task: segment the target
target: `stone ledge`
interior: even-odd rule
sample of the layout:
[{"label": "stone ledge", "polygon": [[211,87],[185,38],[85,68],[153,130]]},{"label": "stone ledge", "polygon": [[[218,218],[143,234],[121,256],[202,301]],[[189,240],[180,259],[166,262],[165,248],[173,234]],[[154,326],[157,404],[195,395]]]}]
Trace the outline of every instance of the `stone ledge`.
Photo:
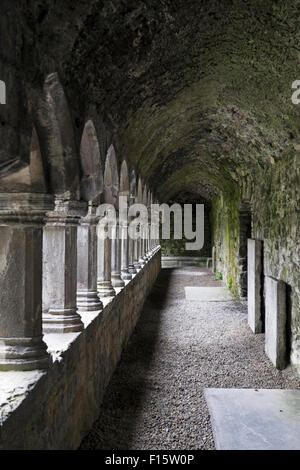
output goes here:
[{"label": "stone ledge", "polygon": [[119,291],[115,297],[106,301],[102,311],[81,313],[85,329],[79,333],[57,334],[47,334],[44,338],[52,357],[53,362],[48,371],[8,372],[0,372],[0,449],[76,449],[98,415],[103,395],[116,366],[138,320],[143,304],[159,273],[161,264],[160,249],[135,276]]},{"label": "stone ledge", "polygon": [[173,267],[194,266],[206,266],[208,258],[207,257],[177,256],[162,256],[162,267]]}]

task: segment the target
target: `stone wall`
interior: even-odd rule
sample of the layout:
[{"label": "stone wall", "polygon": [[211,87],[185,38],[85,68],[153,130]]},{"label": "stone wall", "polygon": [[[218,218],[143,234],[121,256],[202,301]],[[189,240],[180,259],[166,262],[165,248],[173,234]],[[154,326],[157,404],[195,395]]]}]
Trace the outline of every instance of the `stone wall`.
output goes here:
[{"label": "stone wall", "polygon": [[137,323],[143,304],[159,273],[161,264],[161,254],[159,250],[122,290],[110,301],[104,305],[103,311],[96,313],[88,312],[81,315],[85,328],[82,333],[57,334],[46,335],[45,340],[52,355],[53,363],[47,372],[34,371],[22,372],[0,372],[0,449],[76,449],[98,415],[103,395],[122,353]]},{"label": "stone wall", "polygon": [[233,191],[230,195],[224,194],[214,200],[212,208],[212,219],[213,241],[215,248],[215,264],[217,273],[221,273],[224,281],[236,296],[239,297],[239,237],[240,231],[239,208],[239,193]]},{"label": "stone wall", "polygon": [[234,188],[214,199],[212,209],[213,242],[216,249],[216,270],[221,272],[224,280],[236,296],[240,296],[242,290],[241,281],[243,277],[244,251],[241,247],[241,240],[245,240],[248,233],[247,227],[243,225],[246,219],[244,211],[246,200],[252,216],[251,237],[263,241],[263,274],[284,282],[287,286],[287,354],[295,371],[300,373],[300,284],[299,280],[300,262],[300,246],[299,242],[300,232],[300,176],[299,153],[291,150],[280,160],[272,161],[270,165],[262,171],[257,170],[255,176],[245,178],[244,185]]},{"label": "stone wall", "polygon": [[252,229],[254,238],[263,240],[264,250],[263,256],[264,274],[287,283],[287,322],[288,350],[293,368],[300,374],[300,283],[299,279],[300,265],[300,214],[299,210],[300,204],[300,152],[292,151],[281,160],[277,161],[262,174],[258,174],[256,180],[249,184],[252,195],[253,225]]}]

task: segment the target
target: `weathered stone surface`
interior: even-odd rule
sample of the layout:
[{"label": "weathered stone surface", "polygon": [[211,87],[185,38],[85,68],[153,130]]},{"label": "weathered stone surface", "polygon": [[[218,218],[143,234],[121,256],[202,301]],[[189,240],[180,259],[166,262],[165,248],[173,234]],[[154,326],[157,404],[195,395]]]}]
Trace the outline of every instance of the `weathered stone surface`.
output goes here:
[{"label": "weathered stone surface", "polygon": [[47,214],[47,221],[44,229],[43,244],[43,332],[64,333],[80,331],[84,328],[77,310],[76,300],[77,284],[77,228],[80,217],[86,213],[86,204],[72,201],[64,201],[56,200],[55,210]]},{"label": "weathered stone surface", "polygon": [[113,288],[124,287],[125,283],[121,276],[121,250],[120,225],[118,221],[117,223],[113,225],[112,229],[111,252],[111,280]]},{"label": "weathered stone surface", "polygon": [[216,257],[215,248],[213,245],[212,250],[212,272],[215,272],[216,270]]},{"label": "weathered stone surface", "polygon": [[208,258],[198,257],[186,256],[188,257],[180,256],[162,256],[162,267],[170,267],[191,266],[206,266]]},{"label": "weathered stone surface", "polygon": [[222,302],[235,300],[232,294],[226,287],[195,287],[185,286],[185,299],[192,301],[200,301],[207,302],[214,301],[212,302],[218,301]]},{"label": "weathered stone surface", "polygon": [[99,143],[94,125],[92,120],[88,120],[85,125],[81,141],[80,152],[80,161],[83,174],[81,180],[81,194],[83,199],[87,201],[93,201],[103,192],[103,175],[101,165],[101,158],[99,146]]},{"label": "weathered stone surface", "polygon": [[97,287],[99,295],[102,298],[110,297],[115,295],[115,291],[112,285],[111,278],[111,272],[112,258],[111,254],[112,246],[112,240],[108,235],[106,238],[103,232],[105,226],[101,226],[101,220],[97,228],[98,247],[98,251],[97,255],[98,259],[97,266]]},{"label": "weathered stone surface", "polygon": [[262,305],[262,240],[248,239],[248,271],[247,275],[248,291],[248,323],[251,329],[255,333],[259,333],[263,332]]},{"label": "weathered stone surface", "polygon": [[97,286],[97,250],[98,246],[97,241],[97,228],[98,218],[96,215],[96,207],[90,204],[88,210],[88,214],[80,220],[77,230],[77,307],[79,311],[94,311],[102,309],[102,303],[98,297]]},{"label": "weathered stone surface", "polygon": [[42,194],[6,194],[0,193],[0,290],[1,294],[0,311],[0,370],[20,370],[43,369],[48,367],[50,359],[46,351],[46,346],[42,339],[42,228],[45,212],[53,207],[53,200],[51,196]]},{"label": "weathered stone surface", "polygon": [[209,408],[212,421],[216,450],[300,450],[300,390],[261,389],[205,388],[205,395]]},{"label": "weathered stone surface", "polygon": [[[98,415],[102,397],[112,374],[120,358],[121,353],[127,342],[135,326],[145,299],[157,277],[160,269],[160,252],[157,253],[142,270],[104,307],[103,311],[87,322],[84,331],[73,335],[69,345],[62,344],[62,349],[59,353],[59,341],[49,338],[48,343],[53,351],[53,363],[48,371],[43,375],[30,376],[27,381],[22,380],[23,399],[12,396],[10,408],[2,415],[0,433],[0,449],[76,449]],[[89,311],[83,314],[90,317]],[[4,397],[7,402],[7,392]],[[45,335],[51,337],[56,335]]]},{"label": "weathered stone surface", "polygon": [[129,272],[129,243],[128,228],[128,224],[123,222],[121,225],[120,229],[121,235],[121,276],[123,280],[130,280],[132,277],[132,273]]},{"label": "weathered stone surface", "polygon": [[287,361],[286,338],[286,307],[287,303],[286,294],[286,284],[270,277],[266,275],[265,280],[265,352],[277,369],[283,369],[286,365]]}]

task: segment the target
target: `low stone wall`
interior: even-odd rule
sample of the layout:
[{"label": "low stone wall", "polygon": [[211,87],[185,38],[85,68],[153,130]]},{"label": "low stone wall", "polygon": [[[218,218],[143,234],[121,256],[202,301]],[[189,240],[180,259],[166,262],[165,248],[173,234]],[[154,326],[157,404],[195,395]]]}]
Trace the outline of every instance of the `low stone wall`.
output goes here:
[{"label": "low stone wall", "polygon": [[36,371],[20,372],[0,372],[0,449],[76,449],[98,415],[103,395],[122,353],[135,327],[145,300],[157,278],[161,265],[161,254],[159,250],[124,288],[110,301],[105,303],[103,311],[96,313],[86,313],[81,316],[85,326],[84,332],[44,336],[53,358],[53,364],[47,372]]},{"label": "low stone wall", "polygon": [[207,266],[207,260],[211,258],[203,257],[195,257],[187,256],[189,257],[177,256],[179,257],[171,256],[162,256],[162,267],[173,267],[194,266]]}]

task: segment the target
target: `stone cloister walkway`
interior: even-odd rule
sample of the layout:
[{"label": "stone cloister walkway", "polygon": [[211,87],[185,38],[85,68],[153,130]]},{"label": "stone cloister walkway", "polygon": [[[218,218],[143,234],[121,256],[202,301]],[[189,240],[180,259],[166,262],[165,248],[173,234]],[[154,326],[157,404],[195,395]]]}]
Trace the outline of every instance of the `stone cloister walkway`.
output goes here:
[{"label": "stone cloister walkway", "polygon": [[293,376],[291,370],[277,371],[264,354],[264,335],[254,335],[247,325],[246,302],[231,301],[223,302],[209,302],[189,301],[185,299],[184,286],[217,286],[222,284],[205,268],[186,267],[174,269],[163,269],[145,305],[136,329],[106,392],[99,418],[81,444],[81,449],[152,449],[213,449],[214,445],[209,416],[203,393],[204,387],[269,388],[300,388],[300,381]]}]

